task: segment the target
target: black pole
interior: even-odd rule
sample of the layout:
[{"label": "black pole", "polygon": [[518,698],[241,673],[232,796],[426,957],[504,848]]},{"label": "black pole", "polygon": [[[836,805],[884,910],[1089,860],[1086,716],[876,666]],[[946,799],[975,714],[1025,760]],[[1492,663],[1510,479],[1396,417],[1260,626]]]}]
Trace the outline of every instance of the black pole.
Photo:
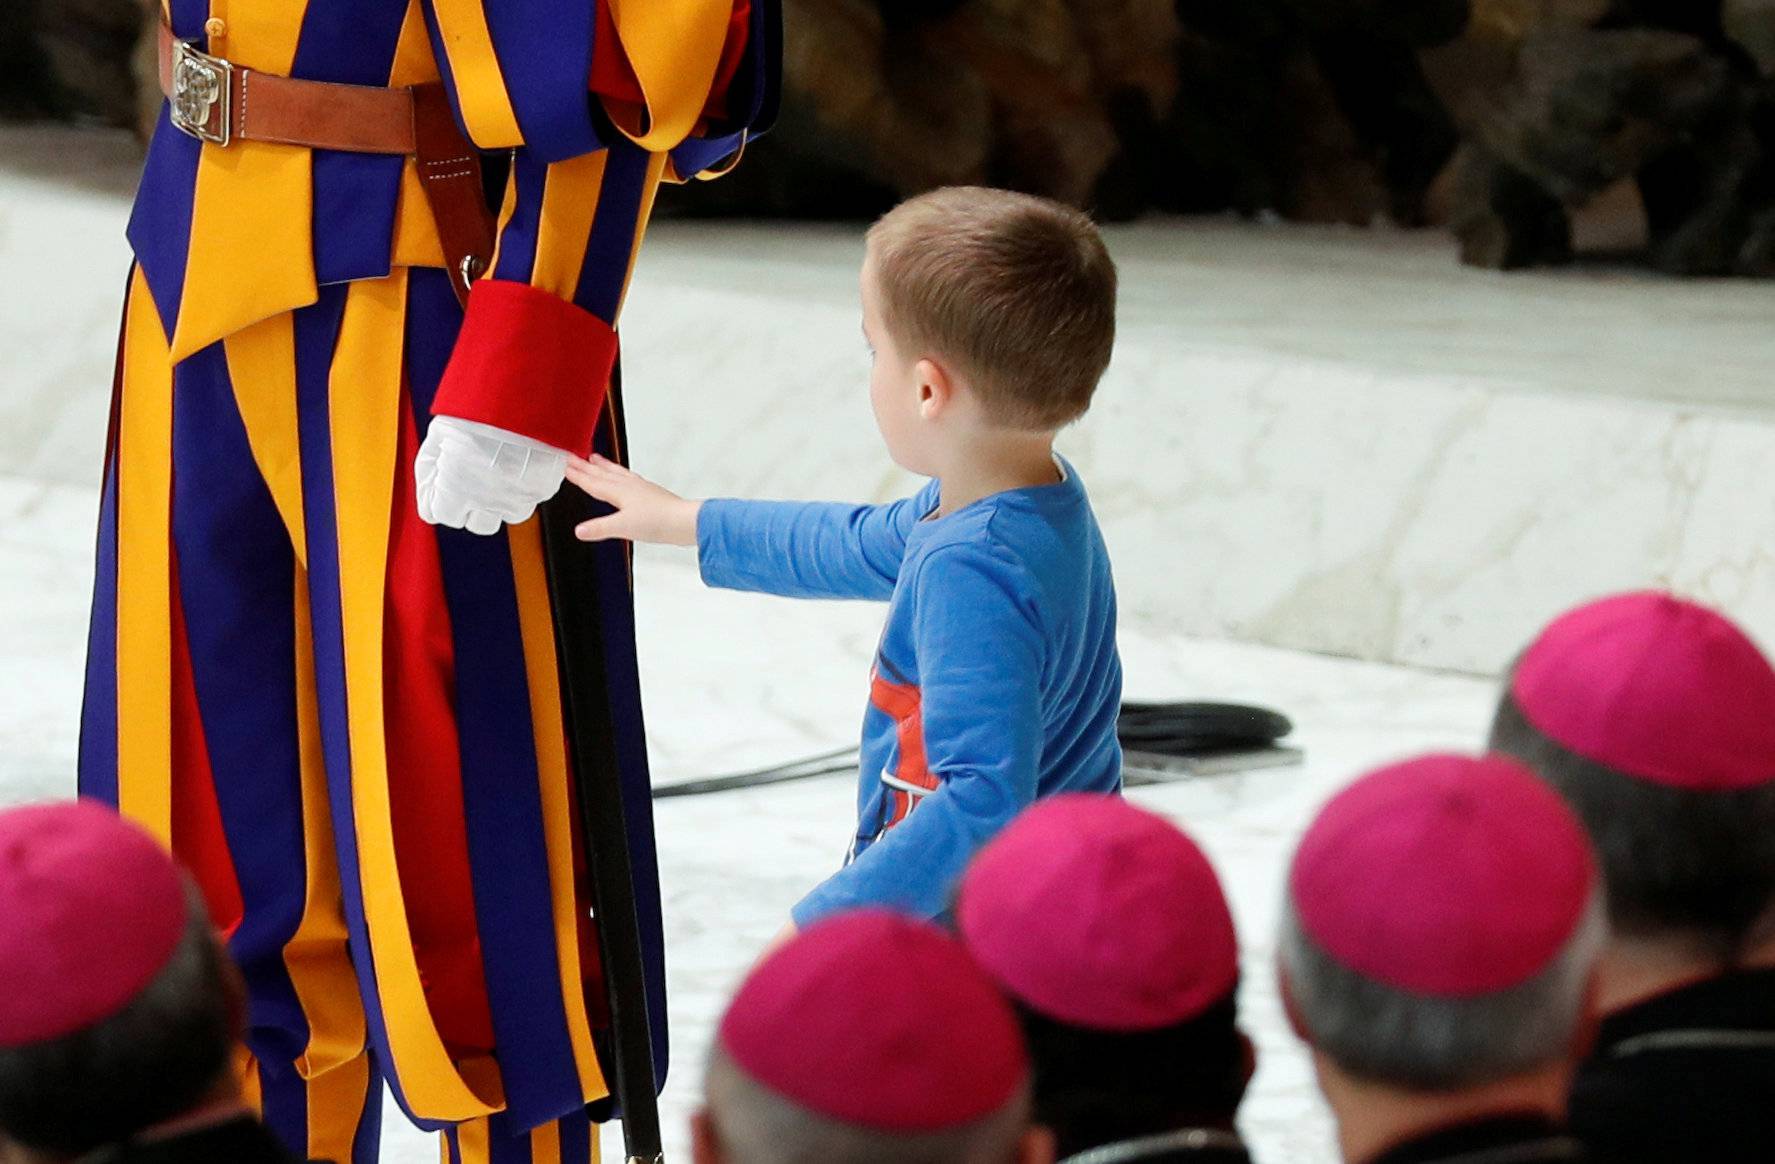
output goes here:
[{"label": "black pole", "polygon": [[[605,667],[596,552],[573,536],[575,524],[594,514],[590,500],[570,486],[540,508],[547,578],[552,598],[566,728],[573,755],[576,793],[593,892],[594,917],[606,985],[610,1027],[608,1075],[620,1109],[626,1154],[631,1164],[658,1164],[663,1158],[648,991],[621,776],[614,746],[615,725]],[[613,372],[612,407],[618,397],[620,372]]]}]

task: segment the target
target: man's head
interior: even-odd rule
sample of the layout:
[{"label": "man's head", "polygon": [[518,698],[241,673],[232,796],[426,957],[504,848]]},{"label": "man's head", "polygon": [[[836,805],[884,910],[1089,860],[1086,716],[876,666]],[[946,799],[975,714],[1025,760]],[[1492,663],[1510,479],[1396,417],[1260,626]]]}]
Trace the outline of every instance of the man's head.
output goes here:
[{"label": "man's head", "polygon": [[186,1113],[212,1094],[227,1070],[239,1019],[239,991],[195,892],[163,850],[144,832],[97,805],[80,801],[0,811],[0,1020],[0,1160],[69,1160]]},{"label": "man's head", "polygon": [[1051,434],[1083,414],[1110,359],[1115,327],[1116,270],[1095,227],[1084,214],[1049,200],[988,188],[955,186],[912,198],[883,217],[870,229],[862,280],[864,331],[874,355],[870,395],[879,426],[895,460],[916,472],[932,472],[932,447],[970,432],[1001,431]]},{"label": "man's head", "polygon": [[1029,1071],[1026,1053],[1010,1008],[955,941],[928,924],[879,911],[863,911],[817,923],[768,956],[746,979],[723,1018],[706,1079],[706,1107],[694,1120],[695,1159],[701,1164],[1044,1164],[1052,1158],[1051,1138],[1029,1127]]},{"label": "man's head", "polygon": [[1494,719],[1490,745],[1530,766],[1565,797],[1590,831],[1603,869],[1611,928],[1621,938],[1679,947],[1688,956],[1725,964],[1775,937],[1775,669],[1742,630],[1711,610],[1664,593],[1648,592],[1616,596],[1580,607],[1547,626],[1517,661]]},{"label": "man's head", "polygon": [[1280,944],[1282,983],[1292,1022],[1326,1067],[1371,1086],[1418,1094],[1461,1092],[1568,1068],[1582,1050],[1601,935],[1598,877],[1582,827],[1561,800],[1525,770],[1505,759],[1434,755],[1383,768],[1357,781],[1330,801],[1307,831],[1290,870]]},{"label": "man's head", "polygon": [[1214,870],[1198,847],[1174,825],[1115,796],[1058,796],[1034,805],[981,851],[962,881],[956,917],[964,945],[1018,1008],[1036,1071],[1036,1119],[1054,1129],[1066,1154],[1108,1142],[1198,1125],[1229,1127],[1253,1068],[1250,1045],[1236,1027],[1237,941],[1230,912]]}]

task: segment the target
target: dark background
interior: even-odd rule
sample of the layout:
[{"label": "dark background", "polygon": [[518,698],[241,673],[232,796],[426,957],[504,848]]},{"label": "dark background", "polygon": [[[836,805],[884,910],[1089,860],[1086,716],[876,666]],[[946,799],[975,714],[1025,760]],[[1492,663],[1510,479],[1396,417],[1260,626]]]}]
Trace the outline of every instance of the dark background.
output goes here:
[{"label": "dark background", "polygon": [[[1464,262],[1502,268],[1556,264],[1573,257],[1573,215],[1604,213],[1631,218],[1638,259],[1676,274],[1775,274],[1775,0],[783,0],[787,39],[782,120],[731,176],[663,196],[662,214],[865,219],[912,193],[950,183],[990,183],[1052,196],[1120,221],[1150,213],[1270,215],[1291,221],[1445,226],[1459,237]],[[0,119],[82,119],[138,126],[159,106],[141,39],[153,11],[138,0],[6,0],[0,7]]]}]

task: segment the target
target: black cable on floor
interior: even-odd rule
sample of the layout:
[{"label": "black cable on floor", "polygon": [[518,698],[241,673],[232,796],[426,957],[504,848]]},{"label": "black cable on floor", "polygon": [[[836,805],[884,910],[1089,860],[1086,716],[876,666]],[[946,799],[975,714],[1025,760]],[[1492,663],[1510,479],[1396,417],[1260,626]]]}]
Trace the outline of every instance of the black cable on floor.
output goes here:
[{"label": "black cable on floor", "polygon": [[[1247,705],[1204,702],[1149,703],[1123,702],[1116,729],[1126,754],[1129,783],[1151,783],[1170,778],[1299,762],[1300,751],[1278,744],[1292,732],[1292,722],[1278,711]],[[767,786],[856,770],[858,749],[852,745],[783,764],[741,772],[656,786],[652,795],[655,800]]]}]

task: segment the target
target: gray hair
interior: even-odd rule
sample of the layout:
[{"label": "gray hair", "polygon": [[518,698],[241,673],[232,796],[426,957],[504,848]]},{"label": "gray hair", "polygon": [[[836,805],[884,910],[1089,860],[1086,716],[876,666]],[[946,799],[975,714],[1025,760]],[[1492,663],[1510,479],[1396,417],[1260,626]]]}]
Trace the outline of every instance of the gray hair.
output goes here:
[{"label": "gray hair", "polygon": [[1425,997],[1381,983],[1336,961],[1304,932],[1292,902],[1285,904],[1278,954],[1296,1015],[1309,1042],[1341,1068],[1361,1078],[1414,1091],[1451,1091],[1510,1078],[1569,1059],[1584,1012],[1590,979],[1606,932],[1599,894],[1593,896],[1575,933],[1548,967],[1524,983],[1494,993],[1468,998]]},{"label": "gray hair", "polygon": [[953,1129],[913,1134],[885,1132],[842,1122],[812,1112],[784,1098],[752,1079],[718,1046],[710,1053],[705,1092],[709,1116],[724,1157],[730,1164],[1010,1164],[1030,1123],[1031,1102],[1027,1084],[1002,1108],[977,1121]]},{"label": "gray hair", "polygon": [[235,1035],[227,963],[196,889],[188,887],[190,917],[185,934],[166,966],[122,1011],[92,1026],[55,1040],[14,1048],[0,1048],[0,1138],[57,1159],[79,1157],[190,1111],[218,1085],[228,1067]]},{"label": "gray hair", "polygon": [[1597,851],[1606,884],[1610,925],[1620,935],[1655,942],[1677,942],[1710,959],[1728,963],[1775,932],[1775,756],[1767,784],[1738,791],[1698,792],[1668,787],[1617,771],[1573,753],[1535,729],[1507,691],[1498,704],[1489,746],[1524,763],[1561,794],[1584,824]]}]

